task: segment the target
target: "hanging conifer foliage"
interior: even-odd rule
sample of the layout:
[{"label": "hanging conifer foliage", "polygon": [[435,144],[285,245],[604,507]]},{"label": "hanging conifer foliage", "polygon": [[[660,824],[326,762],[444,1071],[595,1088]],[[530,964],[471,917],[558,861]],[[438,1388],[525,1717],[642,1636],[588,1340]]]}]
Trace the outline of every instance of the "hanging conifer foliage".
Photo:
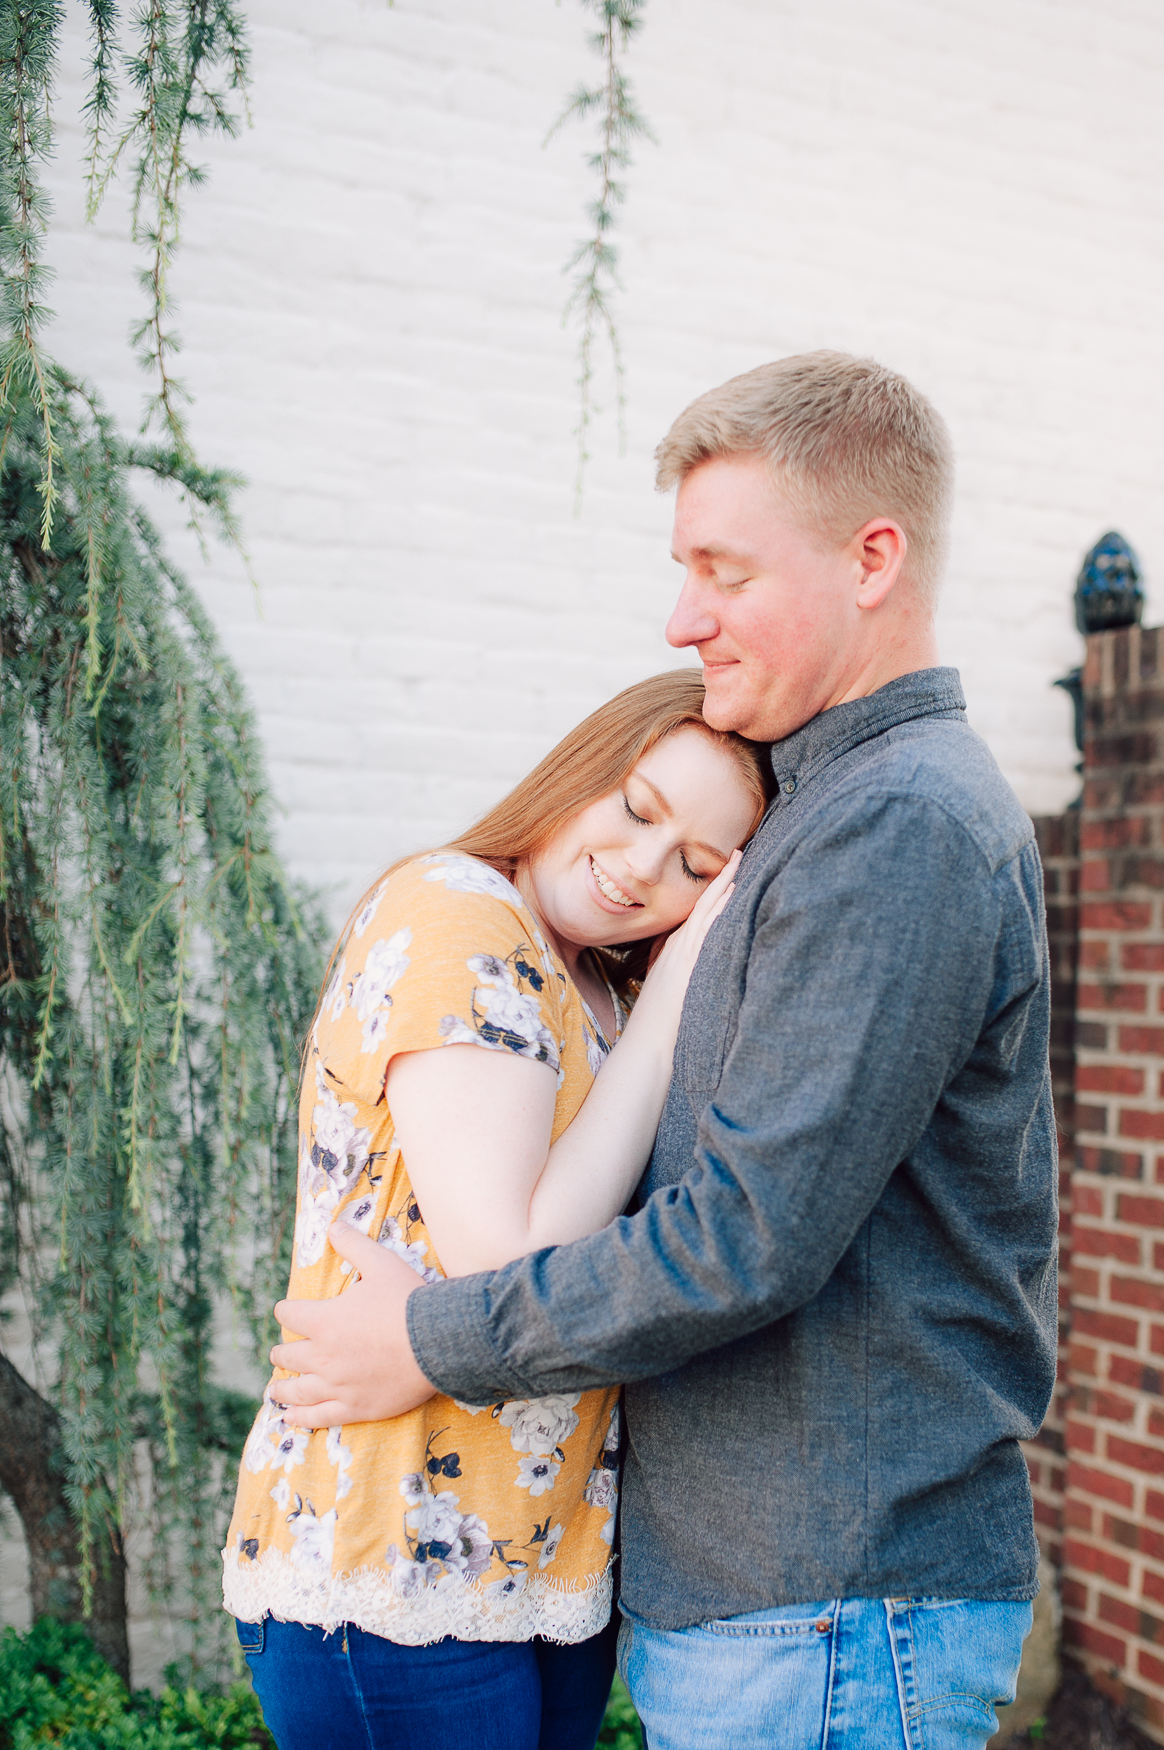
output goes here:
[{"label": "hanging conifer foliage", "polygon": [[578,386],[580,393],[575,499],[580,504],[588,452],[589,428],[597,410],[594,401],[595,343],[605,333],[613,366],[620,438],[625,448],[625,396],[622,354],[612,301],[618,281],[618,251],[613,239],[618,208],[626,197],[622,174],[631,163],[630,143],[637,137],[653,138],[650,127],[639,109],[622,66],[629,43],[641,27],[645,0],[581,0],[585,9],[597,16],[601,29],[590,34],[591,46],[602,62],[602,82],[598,86],[578,85],[547,136],[546,145],[569,120],[597,117],[598,149],[586,156],[597,181],[596,196],[586,209],[591,233],[574,248],[565,268],[574,277],[563,318],[580,317]]},{"label": "hanging conifer foliage", "polygon": [[241,80],[242,26],[231,5],[147,3],[133,17],[146,48],[122,58],[114,6],[95,0],[94,124],[110,118],[112,71],[126,65],[140,104],[112,151],[141,146],[135,175],[160,194],[143,282],[153,315],[140,332],[159,377],[150,412],[163,429],[161,446],[123,440],[89,389],[43,353],[45,208],[35,170],[50,148],[49,99],[62,8],[48,0],[0,0],[1,316],[7,331],[0,372],[0,1152],[3,1288],[20,1278],[34,1312],[41,1389],[0,1355],[0,1481],[20,1510],[29,1546],[34,1613],[86,1618],[101,1651],[126,1672],[124,1528],[148,1503],[160,1589],[173,1560],[192,1633],[218,1616],[222,1492],[253,1406],[214,1384],[211,1316],[228,1292],[265,1336],[270,1303],[285,1282],[299,1048],[319,978],[320,918],[292,894],[273,848],[270,797],[252,717],[236,672],[133,492],[136,470],[176,483],[194,509],[230,532],[231,477],[198,466],[165,363],[173,342],[162,326],[180,187],[195,178],[183,155],[185,134],[226,112],[205,81],[216,63]]}]

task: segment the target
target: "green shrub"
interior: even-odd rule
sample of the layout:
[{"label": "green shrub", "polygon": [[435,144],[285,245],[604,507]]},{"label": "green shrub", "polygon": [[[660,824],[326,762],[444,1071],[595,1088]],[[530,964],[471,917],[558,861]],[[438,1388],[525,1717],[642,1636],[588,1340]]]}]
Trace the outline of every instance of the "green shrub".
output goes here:
[{"label": "green shrub", "polygon": [[55,1750],[275,1750],[264,1724],[258,1701],[246,1685],[237,1684],[224,1694],[167,1688],[158,1696],[143,1690],[131,1693],[94,1649],[81,1628],[44,1620],[23,1636],[8,1628],[0,1636],[0,1750],[31,1750],[35,1746],[53,1746]]},{"label": "green shrub", "polygon": [[643,1742],[642,1731],[637,1714],[620,1677],[616,1675],[603,1724],[598,1739],[599,1750],[642,1750]]}]

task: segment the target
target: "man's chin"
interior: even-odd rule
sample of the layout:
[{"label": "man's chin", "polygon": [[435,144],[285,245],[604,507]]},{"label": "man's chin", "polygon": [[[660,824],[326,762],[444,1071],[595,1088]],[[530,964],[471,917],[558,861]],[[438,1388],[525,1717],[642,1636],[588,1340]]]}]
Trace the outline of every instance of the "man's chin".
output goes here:
[{"label": "man's chin", "polygon": [[778,693],[775,697],[757,696],[746,688],[727,681],[719,682],[714,674],[709,680],[705,677],[705,695],[702,714],[709,727],[721,731],[731,731],[755,742],[769,744],[785,738],[803,726],[814,713],[810,708],[797,709],[795,700]]},{"label": "man's chin", "polygon": [[740,694],[739,690],[726,683],[719,683],[713,675],[710,679],[705,675],[705,695],[702,712],[705,721],[711,728],[721,731],[732,731],[745,736],[752,736],[752,731],[748,725],[752,722],[755,702]]}]

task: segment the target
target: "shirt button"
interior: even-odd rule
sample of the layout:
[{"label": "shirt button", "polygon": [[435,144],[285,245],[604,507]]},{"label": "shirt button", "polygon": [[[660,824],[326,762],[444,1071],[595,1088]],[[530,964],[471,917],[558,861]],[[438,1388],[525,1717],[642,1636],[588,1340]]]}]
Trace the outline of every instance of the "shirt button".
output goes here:
[{"label": "shirt button", "polygon": [[791,777],[784,782],[783,789],[786,794],[791,795],[797,790],[797,781],[795,777]]}]

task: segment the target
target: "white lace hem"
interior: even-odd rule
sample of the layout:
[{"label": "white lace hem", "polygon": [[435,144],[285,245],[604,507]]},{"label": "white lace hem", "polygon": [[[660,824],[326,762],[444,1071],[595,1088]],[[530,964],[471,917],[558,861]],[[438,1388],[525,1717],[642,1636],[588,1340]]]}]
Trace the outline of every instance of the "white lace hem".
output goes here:
[{"label": "white lace hem", "polygon": [[532,1575],[520,1590],[506,1598],[486,1598],[484,1589],[452,1573],[425,1589],[421,1598],[403,1599],[393,1591],[390,1571],[367,1567],[352,1573],[316,1578],[299,1573],[286,1555],[269,1549],[258,1561],[240,1561],[233,1550],[224,1551],[224,1608],[242,1622],[257,1622],[269,1614],[279,1620],[322,1626],[327,1632],[347,1623],[402,1645],[426,1645],[448,1636],[467,1641],[526,1641],[536,1636],[571,1645],[598,1633],[609,1620],[612,1600],[613,1565],[580,1586],[555,1585],[548,1576]]}]

